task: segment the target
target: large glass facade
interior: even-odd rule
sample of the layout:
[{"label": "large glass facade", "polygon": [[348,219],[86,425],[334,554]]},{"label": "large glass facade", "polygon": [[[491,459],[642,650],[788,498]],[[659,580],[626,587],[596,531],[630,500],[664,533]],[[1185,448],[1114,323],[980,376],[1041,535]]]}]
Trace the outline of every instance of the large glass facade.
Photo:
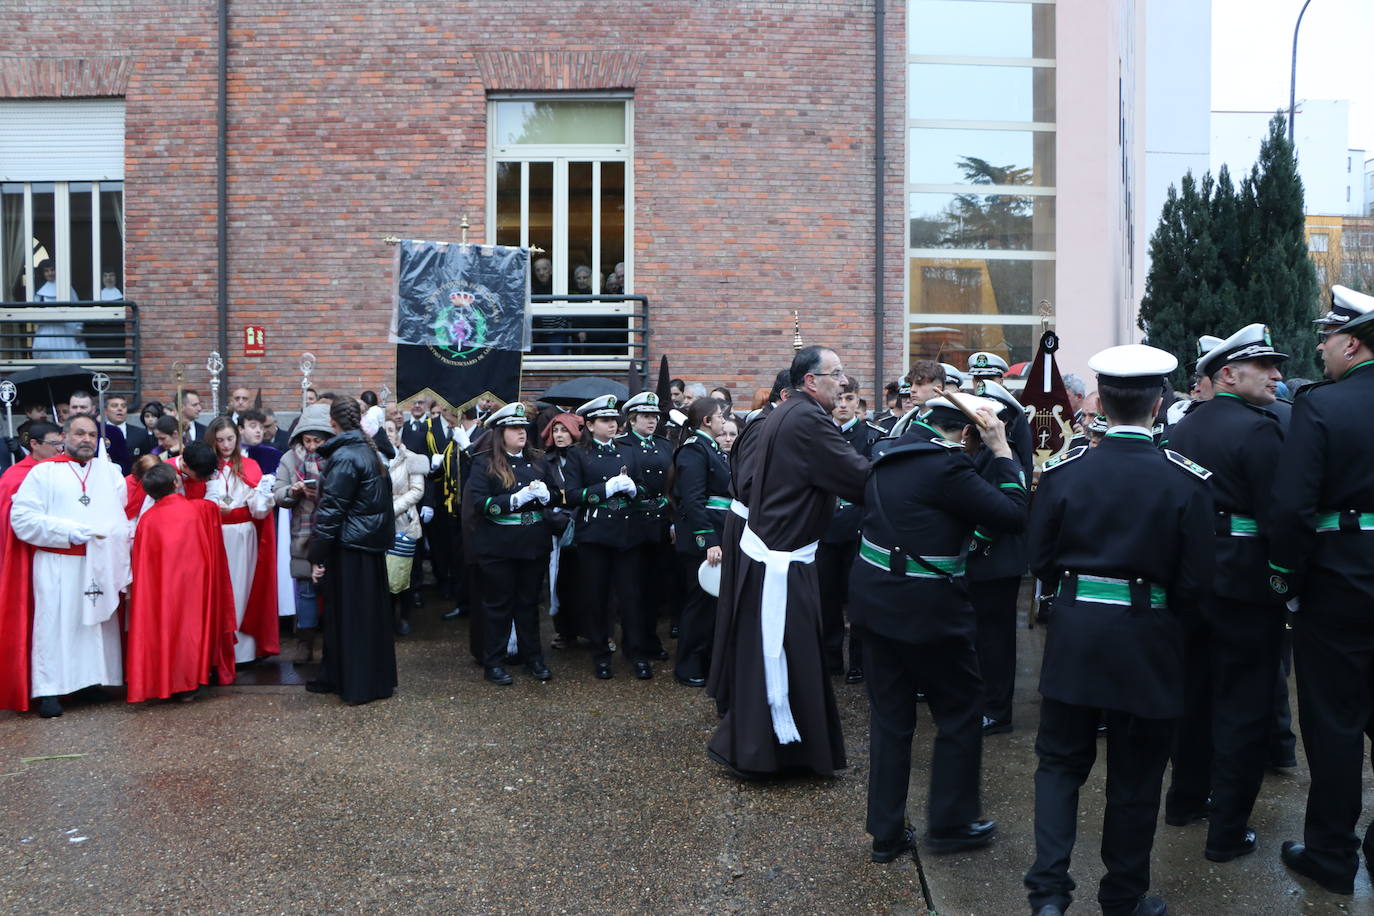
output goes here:
[{"label": "large glass facade", "polygon": [[961,366],[978,349],[999,353],[1012,364],[1031,359],[1041,314],[1054,302],[1055,234],[1055,8],[1053,0],[911,0],[908,7],[908,159],[907,163],[908,359],[932,358]]}]

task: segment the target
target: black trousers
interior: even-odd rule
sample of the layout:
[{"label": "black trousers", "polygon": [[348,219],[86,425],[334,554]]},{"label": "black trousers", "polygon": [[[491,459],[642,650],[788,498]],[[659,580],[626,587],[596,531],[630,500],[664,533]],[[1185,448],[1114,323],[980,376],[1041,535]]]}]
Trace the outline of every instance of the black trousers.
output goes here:
[{"label": "black trousers", "polygon": [[[1130,913],[1149,886],[1151,853],[1156,825],[1163,774],[1169,755],[1173,721],[1144,719],[1111,709],[1105,711],[1107,756],[1106,805],[1103,823],[1101,857],[1106,869],[1097,896],[1105,916]],[[1050,903],[1067,910],[1075,885],[1067,870],[1076,837],[1079,791],[1093,767],[1097,751],[1097,728],[1105,712],[1096,708],[1072,705],[1044,698],[1035,749],[1040,761],[1035,774],[1035,823],[1036,859],[1024,879],[1032,912]]]},{"label": "black trousers", "polygon": [[704,677],[709,673],[714,639],[717,599],[705,592],[699,584],[697,572],[705,557],[686,553],[677,553],[679,580],[686,584],[674,672],[682,678]]},{"label": "black trousers", "polygon": [[867,831],[879,842],[900,840],[906,821],[906,807],[911,771],[912,744],[917,718],[919,684],[926,684],[926,698],[937,732],[932,750],[927,807],[927,828],[935,830],[960,826],[976,820],[980,814],[982,684],[972,639],[960,636],[923,644],[907,643],[867,632],[863,643],[865,675],[870,711],[870,769],[868,789]]},{"label": "black trousers", "polygon": [[1166,802],[1166,812],[1201,810],[1210,795],[1212,802],[1207,845],[1221,847],[1233,845],[1241,839],[1262,784],[1272,728],[1274,673],[1279,666],[1284,621],[1282,607],[1233,601],[1213,596],[1204,606],[1202,619],[1190,629],[1185,660],[1185,713],[1175,737],[1173,778]]},{"label": "black trousers", "polygon": [[446,509],[438,506],[430,522],[422,526],[423,535],[417,546],[412,571],[412,588],[420,588],[423,584],[423,563],[427,558],[436,581],[436,591],[442,595],[452,590],[461,561],[454,551],[455,531],[461,545],[461,531],[456,531],[460,527]]},{"label": "black trousers", "polygon": [[1304,826],[1304,840],[1313,863],[1332,876],[1353,876],[1357,870],[1359,841],[1354,830],[1361,811],[1363,765],[1366,735],[1371,735],[1371,716],[1374,712],[1374,629],[1350,629],[1324,621],[1320,607],[1304,605],[1294,619],[1293,650],[1301,731],[1311,776]]},{"label": "black trousers", "polygon": [[985,685],[983,714],[998,722],[1010,722],[1012,717],[1016,661],[1017,602],[1020,588],[1020,576],[968,582],[971,600],[977,619],[977,636],[976,645],[980,671]]},{"label": "black trousers", "polygon": [[557,579],[555,586],[559,606],[558,613],[553,616],[554,630],[570,644],[583,632],[580,609],[582,591],[579,587],[579,555],[578,548],[574,546],[565,546],[560,549]]},{"label": "black trousers", "polygon": [[1268,754],[1271,763],[1285,763],[1296,758],[1296,737],[1292,729],[1292,717],[1288,681],[1293,669],[1292,631],[1288,625],[1292,616],[1285,610],[1283,617],[1285,624],[1282,631],[1281,644],[1281,659],[1275,681],[1273,721]]},{"label": "black trousers", "polygon": [[532,564],[538,564],[540,560],[501,559],[484,557],[478,562],[482,579],[483,663],[487,668],[505,665],[511,627],[514,622],[519,654],[526,663],[544,658],[539,639],[538,606],[543,577],[530,568]]},{"label": "black trousers", "polygon": [[640,559],[641,602],[650,616],[647,634],[650,655],[657,655],[665,650],[658,635],[656,623],[660,609],[666,607],[672,620],[679,616],[672,608],[682,600],[676,589],[676,553],[672,545],[666,539],[661,543],[645,543],[636,548]]},{"label": "black trousers", "polygon": [[653,650],[647,645],[649,636],[653,635],[655,617],[652,609],[646,607],[641,599],[640,577],[643,564],[638,547],[625,550],[605,545],[584,543],[577,547],[584,633],[591,643],[594,660],[598,662],[610,661],[612,654],[608,647],[614,628],[614,609],[618,607],[621,619],[622,652],[633,661],[649,661]]},{"label": "black trousers", "polygon": [[[820,592],[822,617],[822,645],[827,671],[832,674],[844,672],[845,609],[848,592],[849,573],[857,553],[858,540],[850,542],[836,543],[821,542],[817,551],[816,561]],[[850,667],[862,667],[862,638],[858,629],[850,629]]]}]

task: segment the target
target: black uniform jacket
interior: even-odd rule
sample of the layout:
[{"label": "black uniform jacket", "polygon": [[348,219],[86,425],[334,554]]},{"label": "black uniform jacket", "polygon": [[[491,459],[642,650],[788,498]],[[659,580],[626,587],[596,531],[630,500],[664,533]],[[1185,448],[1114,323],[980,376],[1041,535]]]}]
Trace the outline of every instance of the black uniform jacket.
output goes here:
[{"label": "black uniform jacket", "polygon": [[[1028,561],[1028,547],[1023,530],[998,534],[980,526],[975,530],[968,558],[968,578],[972,581],[983,581],[1008,578],[1018,578],[1025,573]],[[1007,439],[1027,485],[1032,478],[1034,463],[1033,434],[1025,413],[1008,405],[998,415],[1006,424]],[[973,460],[980,474],[992,483],[992,465],[996,463],[995,456],[987,448],[980,448]]]},{"label": "black uniform jacket", "polygon": [[635,455],[636,471],[633,477],[640,490],[640,497],[633,502],[630,511],[630,534],[632,543],[665,543],[668,539],[668,528],[671,523],[668,494],[668,472],[673,463],[672,446],[667,440],[656,436],[643,437],[632,431],[614,439],[622,449]]},{"label": "black uniform jacket", "polygon": [[1230,393],[1222,392],[1187,413],[1171,432],[1170,447],[1211,471],[1216,524],[1214,593],[1223,598],[1242,602],[1272,604],[1275,600],[1267,584],[1268,540],[1268,510],[1272,503],[1274,475],[1282,445],[1282,434],[1277,416]]},{"label": "black uniform jacket", "polygon": [[1040,689],[1043,696],[1066,703],[1122,711],[1146,718],[1173,719],[1183,712],[1183,646],[1181,613],[1193,613],[1212,586],[1214,541],[1213,503],[1206,470],[1189,468],[1188,458],[1160,450],[1149,436],[1109,433],[1095,449],[1072,452],[1043,471],[1030,516],[1031,570],[1049,590],[1073,574],[1143,582],[1135,589],[1163,588],[1168,607],[1115,605],[1094,601],[1056,599],[1043,659]]},{"label": "black uniform jacket", "polygon": [[[863,520],[863,510],[860,505],[837,499],[836,511],[826,532],[821,539],[821,543],[840,544],[850,543],[857,540]],[[879,427],[859,419],[840,429],[841,435],[859,455],[870,459],[874,444],[885,436],[884,431]]]},{"label": "black uniform jacket", "polygon": [[677,512],[675,550],[680,553],[702,556],[709,547],[719,547],[727,509],[707,507],[707,499],[729,500],[730,470],[724,454],[714,441],[697,432],[680,446],[674,456],[676,469],[673,487],[673,497]]},{"label": "black uniform jacket", "polygon": [[[1301,613],[1316,612],[1367,629],[1374,629],[1369,607],[1374,598],[1374,532],[1361,529],[1374,526],[1374,424],[1369,421],[1374,407],[1374,364],[1374,360],[1354,366],[1338,381],[1304,387],[1294,405],[1291,424],[1281,455],[1272,495],[1270,559],[1275,567],[1295,572],[1304,578]],[[1335,520],[1335,531],[1318,532]],[[1324,520],[1321,516],[1337,512],[1337,518]]]},{"label": "black uniform jacket", "polygon": [[[632,499],[621,493],[607,499],[604,483],[624,471],[636,481],[637,459],[633,449],[625,448],[616,440],[603,445],[592,438],[589,445],[578,444],[568,449],[563,470],[565,485],[564,495],[566,505],[577,510],[574,542],[580,544],[596,544],[623,549],[636,545],[630,526],[630,506]],[[635,498],[645,494],[641,489]]]},{"label": "black uniform jacket", "polygon": [[1002,535],[1020,531],[1026,524],[1027,493],[1016,460],[995,457],[985,475],[979,473],[968,453],[923,423],[913,423],[902,437],[879,444],[866,490],[861,548],[850,573],[849,613],[851,622],[877,635],[910,643],[924,643],[962,634],[972,639],[977,626],[962,576],[923,578],[900,575],[874,564],[865,556],[870,544],[889,552],[898,548],[902,555],[932,558],[963,557],[975,525]]},{"label": "black uniform jacket", "polygon": [[[469,490],[476,521],[475,551],[479,557],[520,559],[534,559],[542,557],[550,551],[552,528],[547,518],[548,507],[557,505],[562,500],[556,478],[542,457],[533,459],[522,456],[506,456],[516,480],[510,485],[503,485],[490,468],[490,456],[484,452],[475,456],[464,487]],[[543,481],[550,491],[550,500],[547,506],[533,500],[516,510],[512,507],[511,496],[535,480]]]},{"label": "black uniform jacket", "polygon": [[318,448],[318,453],[326,462],[308,552],[311,563],[325,563],[338,546],[378,554],[385,553],[393,544],[395,532],[391,480],[377,453],[361,430],[355,429],[334,436]]}]

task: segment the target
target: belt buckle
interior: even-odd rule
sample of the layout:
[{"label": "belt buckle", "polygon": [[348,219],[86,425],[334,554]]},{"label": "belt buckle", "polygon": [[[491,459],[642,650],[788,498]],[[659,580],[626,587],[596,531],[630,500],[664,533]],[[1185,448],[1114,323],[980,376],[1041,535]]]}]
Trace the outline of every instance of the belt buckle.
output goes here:
[{"label": "belt buckle", "polygon": [[532,511],[523,511],[520,516],[520,524],[523,526],[527,526],[535,523],[535,519]]}]

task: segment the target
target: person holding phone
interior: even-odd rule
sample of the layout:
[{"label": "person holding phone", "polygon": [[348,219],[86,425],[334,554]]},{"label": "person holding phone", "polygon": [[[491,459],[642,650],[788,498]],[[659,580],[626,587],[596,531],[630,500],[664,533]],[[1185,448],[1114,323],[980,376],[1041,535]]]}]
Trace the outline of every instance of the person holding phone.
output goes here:
[{"label": "person holding phone", "polygon": [[316,450],[333,434],[329,421],[328,404],[313,404],[306,407],[293,431],[289,446],[278,467],[274,493],[277,505],[289,510],[290,556],[290,572],[294,585],[295,634],[302,647],[297,662],[308,662],[313,659],[319,632],[319,611],[317,587],[312,580],[307,548],[312,530],[323,463]]}]

